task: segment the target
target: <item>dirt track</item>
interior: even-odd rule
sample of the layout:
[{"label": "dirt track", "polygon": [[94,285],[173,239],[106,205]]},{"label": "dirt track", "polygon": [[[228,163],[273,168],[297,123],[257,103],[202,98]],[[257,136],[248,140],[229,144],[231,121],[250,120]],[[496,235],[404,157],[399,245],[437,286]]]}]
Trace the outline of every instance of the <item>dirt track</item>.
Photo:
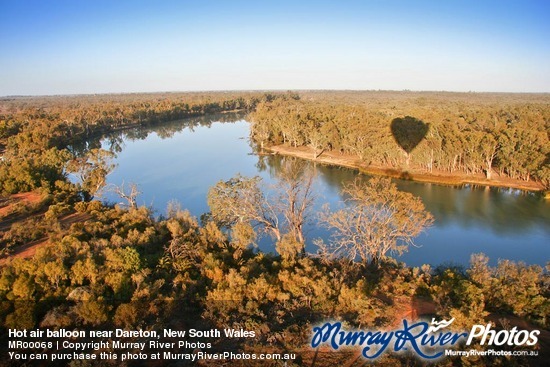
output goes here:
[{"label": "dirt track", "polygon": [[[20,222],[32,217],[42,217],[48,208],[44,208],[38,212],[27,215],[22,215],[12,214],[16,208],[17,205],[22,203],[30,205],[39,203],[43,198],[41,195],[35,192],[28,192],[13,195],[1,200],[0,205],[4,205],[0,209],[0,236],[3,231],[7,231],[15,223]],[[49,244],[48,238],[44,237],[13,249],[13,253],[6,257],[0,259],[0,266],[13,258],[28,258],[34,256],[38,248],[45,246]],[[87,213],[72,213],[62,216],[58,219],[61,227],[67,229],[74,223],[87,221],[90,217]]]}]

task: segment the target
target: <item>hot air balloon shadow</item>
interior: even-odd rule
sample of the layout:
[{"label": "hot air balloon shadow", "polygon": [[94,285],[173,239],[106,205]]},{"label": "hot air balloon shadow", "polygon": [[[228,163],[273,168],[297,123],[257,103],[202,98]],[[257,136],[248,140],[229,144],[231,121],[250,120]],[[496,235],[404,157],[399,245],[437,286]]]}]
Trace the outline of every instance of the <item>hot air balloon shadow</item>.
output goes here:
[{"label": "hot air balloon shadow", "polygon": [[404,118],[396,118],[391,121],[391,132],[396,142],[405,153],[406,159],[406,166],[409,167],[411,153],[425,137],[429,130],[429,124],[425,123],[417,118],[409,116],[405,116]]}]

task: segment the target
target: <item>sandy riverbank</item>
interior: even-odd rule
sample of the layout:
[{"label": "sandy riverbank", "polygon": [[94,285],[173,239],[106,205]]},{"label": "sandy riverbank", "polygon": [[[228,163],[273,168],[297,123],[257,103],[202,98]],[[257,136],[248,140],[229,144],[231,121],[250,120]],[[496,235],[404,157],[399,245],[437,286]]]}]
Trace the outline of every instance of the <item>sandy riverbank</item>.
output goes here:
[{"label": "sandy riverbank", "polygon": [[282,145],[266,147],[265,150],[278,154],[296,157],[325,164],[351,168],[356,169],[364,173],[380,175],[410,180],[414,181],[456,186],[467,184],[485,186],[511,188],[532,191],[543,191],[542,184],[532,181],[523,181],[500,176],[495,172],[491,180],[486,179],[483,174],[473,175],[460,174],[456,175],[438,171],[428,172],[413,169],[405,170],[398,168],[386,168],[363,164],[357,156],[351,155],[341,154],[333,152],[324,152],[314,160],[313,151],[310,147],[299,147],[295,148]]}]

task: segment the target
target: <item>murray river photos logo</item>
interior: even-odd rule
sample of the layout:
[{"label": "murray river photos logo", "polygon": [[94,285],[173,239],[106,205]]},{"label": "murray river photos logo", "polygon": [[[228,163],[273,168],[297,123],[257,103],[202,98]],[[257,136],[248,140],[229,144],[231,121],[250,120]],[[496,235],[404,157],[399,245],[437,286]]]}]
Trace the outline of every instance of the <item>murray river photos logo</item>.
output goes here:
[{"label": "murray river photos logo", "polygon": [[403,320],[403,328],[390,331],[350,330],[345,330],[340,322],[328,322],[323,325],[314,327],[311,344],[314,348],[324,344],[335,350],[348,346],[361,347],[363,357],[370,359],[376,359],[387,351],[397,352],[402,351],[412,351],[422,358],[427,359],[436,359],[441,357],[445,354],[445,350],[451,348],[464,341],[467,346],[479,342],[480,345],[497,346],[507,345],[512,346],[534,346],[537,342],[540,331],[536,330],[529,331],[525,330],[519,330],[515,327],[510,330],[503,330],[497,331],[492,329],[491,324],[483,325],[474,325],[469,332],[454,332],[445,330],[453,323],[454,318],[448,321],[444,320],[437,321],[433,318],[431,324],[424,321],[413,323]]}]

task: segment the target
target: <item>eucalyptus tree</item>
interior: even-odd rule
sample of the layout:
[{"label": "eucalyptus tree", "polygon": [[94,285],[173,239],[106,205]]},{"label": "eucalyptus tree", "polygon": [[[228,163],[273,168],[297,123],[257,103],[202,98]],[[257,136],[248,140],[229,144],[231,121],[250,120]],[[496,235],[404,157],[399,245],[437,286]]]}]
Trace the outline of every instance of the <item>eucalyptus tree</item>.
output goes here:
[{"label": "eucalyptus tree", "polygon": [[425,208],[421,200],[409,193],[399,191],[394,183],[388,178],[375,177],[364,183],[357,179],[353,182],[344,186],[343,193],[346,197],[346,207],[332,213],[327,208],[320,216],[320,222],[333,231],[328,244],[322,244],[325,253],[332,256],[348,258],[353,261],[359,257],[364,264],[371,262],[377,264],[390,253],[400,254],[406,251],[410,245],[414,245],[414,238],[433,223],[433,216]]},{"label": "eucalyptus tree", "polygon": [[67,166],[68,171],[74,174],[78,177],[80,186],[85,200],[90,200],[99,193],[106,183],[106,178],[109,173],[111,173],[115,166],[111,161],[115,155],[113,152],[99,148],[90,149],[84,156],[71,160]]},{"label": "eucalyptus tree", "polygon": [[[260,177],[251,178],[238,175],[228,180],[219,182],[209,190],[207,200],[213,220],[221,226],[235,230],[238,225],[249,224],[260,234],[270,234],[280,246],[284,247],[296,255],[303,252],[305,241],[305,226],[310,216],[313,202],[313,172],[307,169],[304,162],[293,159],[285,159],[282,164],[277,175],[277,181],[272,185],[264,185]],[[289,246],[294,248],[289,250]]]}]

